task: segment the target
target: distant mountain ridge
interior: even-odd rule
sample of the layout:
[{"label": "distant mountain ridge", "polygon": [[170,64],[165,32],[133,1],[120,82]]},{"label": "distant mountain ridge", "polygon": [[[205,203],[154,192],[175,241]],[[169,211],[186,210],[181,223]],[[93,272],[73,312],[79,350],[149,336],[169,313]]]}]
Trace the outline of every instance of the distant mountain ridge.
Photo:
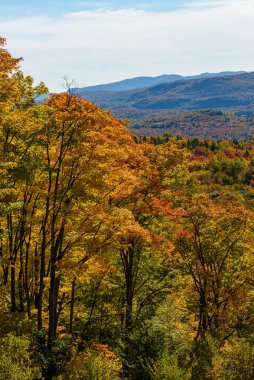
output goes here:
[{"label": "distant mountain ridge", "polygon": [[138,77],[127,79],[112,83],[84,87],[76,90],[77,92],[84,91],[126,91],[150,87],[160,84],[174,82],[180,80],[188,80],[206,78],[218,76],[223,76],[244,74],[246,71],[239,71],[235,72],[227,71],[226,72],[212,73],[203,73],[198,75],[188,76],[184,76],[176,74],[164,74],[159,76],[153,77],[146,76]]},{"label": "distant mountain ridge", "polygon": [[111,109],[116,116],[124,118],[134,119],[164,114],[176,113],[201,109],[219,109],[246,114],[254,115],[254,73],[249,73],[230,75],[221,75],[204,77],[202,76],[197,79],[185,79],[164,83],[158,84],[154,86],[140,89],[125,91],[88,91],[81,89],[75,94],[88,99],[105,109]]}]

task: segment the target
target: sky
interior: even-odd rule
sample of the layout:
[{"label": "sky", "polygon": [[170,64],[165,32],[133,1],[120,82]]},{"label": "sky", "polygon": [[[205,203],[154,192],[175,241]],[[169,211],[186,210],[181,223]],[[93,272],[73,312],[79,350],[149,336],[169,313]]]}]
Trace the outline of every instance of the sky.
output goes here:
[{"label": "sky", "polygon": [[98,84],[114,82],[123,79],[139,76],[155,76],[165,74],[191,75],[206,72],[235,71],[239,70],[254,71],[254,0],[143,0],[139,1],[129,0],[25,0],[0,0],[0,35],[7,38],[7,49],[16,57],[23,56],[22,71],[34,77],[35,82],[44,81],[52,91],[63,91],[63,77],[67,77],[69,81],[73,80],[81,87]]}]

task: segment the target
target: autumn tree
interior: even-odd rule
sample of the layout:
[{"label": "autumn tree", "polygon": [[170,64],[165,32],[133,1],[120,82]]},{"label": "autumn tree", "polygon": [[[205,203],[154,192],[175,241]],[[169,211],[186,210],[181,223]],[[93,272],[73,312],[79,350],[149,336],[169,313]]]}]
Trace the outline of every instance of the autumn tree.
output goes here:
[{"label": "autumn tree", "polygon": [[184,272],[192,278],[191,298],[187,301],[197,318],[198,322],[195,339],[203,336],[207,332],[211,333],[217,339],[222,342],[235,332],[245,315],[249,306],[248,299],[251,289],[251,279],[253,274],[252,243],[250,231],[251,213],[245,209],[241,203],[233,200],[231,196],[223,195],[220,200],[213,201],[204,195],[198,195],[193,197],[192,201],[186,205],[182,221],[183,223],[176,242],[176,251],[181,257],[180,261]]},{"label": "autumn tree", "polygon": [[[98,255],[114,245],[118,244],[125,234],[136,233],[142,233],[141,229],[129,210],[119,205],[119,197],[128,197],[137,182],[135,168],[138,157],[135,144],[125,126],[114,119],[108,114],[85,100],[76,98],[69,94],[54,95],[40,108],[43,114],[41,127],[37,132],[37,158],[39,162],[39,167],[35,174],[35,182],[38,187],[36,194],[37,203],[35,214],[38,236],[34,233],[32,239],[40,257],[38,283],[36,298],[36,306],[38,310],[38,328],[42,330],[45,299],[45,290],[49,290],[48,307],[49,312],[48,335],[48,341],[49,347],[55,340],[60,313],[68,298],[68,294],[74,290],[71,285],[75,279],[75,271],[80,277],[80,272],[77,268],[96,254]],[[70,313],[73,315],[73,303]]]},{"label": "autumn tree", "polygon": [[165,290],[168,286],[168,274],[171,269],[169,262],[170,251],[172,250],[172,243],[163,227],[163,221],[167,217],[176,217],[177,198],[182,192],[189,179],[187,172],[182,165],[186,155],[181,149],[177,149],[171,142],[162,147],[148,144],[138,144],[142,151],[143,160],[142,164],[138,169],[139,182],[127,199],[121,199],[121,204],[128,208],[133,214],[136,222],[146,231],[146,235],[134,234],[127,234],[123,237],[118,249],[120,255],[120,259],[117,264],[123,274],[120,296],[121,309],[121,332],[125,348],[124,352],[126,363],[125,372],[128,377],[134,365],[137,371],[137,355],[138,342],[135,342],[135,336],[141,328],[144,321],[152,316],[157,305],[165,295]]},{"label": "autumn tree", "polygon": [[[0,139],[1,167],[1,209],[2,217],[1,250],[3,277],[4,284],[7,284],[10,276],[11,298],[11,307],[12,311],[20,310],[24,312],[24,305],[23,300],[24,288],[26,289],[27,303],[29,305],[28,286],[28,275],[27,258],[24,265],[25,239],[28,231],[26,224],[27,205],[32,203],[33,200],[26,188],[31,184],[33,160],[33,145],[36,135],[36,127],[38,127],[38,119],[36,113],[35,95],[48,91],[43,83],[38,86],[33,87],[33,79],[29,76],[25,77],[19,68],[20,58],[16,59],[4,48],[5,40],[1,37],[0,44],[0,73],[1,77],[0,84],[0,124],[1,128]],[[17,290],[16,282],[18,279],[19,307],[17,304],[16,298]],[[19,272],[16,271],[16,264],[19,259]]]}]

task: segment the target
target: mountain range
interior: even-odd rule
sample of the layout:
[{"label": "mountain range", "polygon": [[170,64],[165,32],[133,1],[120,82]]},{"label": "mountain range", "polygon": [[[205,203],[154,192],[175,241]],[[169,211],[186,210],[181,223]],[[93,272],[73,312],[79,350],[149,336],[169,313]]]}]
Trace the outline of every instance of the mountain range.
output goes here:
[{"label": "mountain range", "polygon": [[118,82],[111,83],[92,86],[88,86],[81,89],[76,89],[77,92],[82,91],[126,91],[138,89],[155,86],[159,84],[165,83],[169,83],[181,80],[189,80],[207,78],[220,76],[237,75],[246,73],[242,71],[233,72],[231,71],[225,71],[227,72],[213,73],[204,73],[196,75],[190,76],[183,76],[176,74],[165,74],[155,77],[151,77],[145,76],[122,80]]},{"label": "mountain range", "polygon": [[[202,74],[195,78],[188,77],[180,80],[174,80],[171,76],[171,81],[161,83],[143,88],[122,91],[116,90],[109,90],[113,84],[98,86],[92,88],[85,88],[74,90],[77,96],[84,97],[106,109],[111,109],[114,115],[122,118],[137,119],[141,119],[145,117],[203,109],[218,109],[235,112],[241,115],[254,115],[254,72],[248,73],[237,72],[235,73],[227,72],[229,73],[207,74]],[[132,86],[137,85],[143,86],[144,82],[140,79],[134,77]],[[114,83],[115,88],[124,85],[123,82]],[[152,81],[158,80],[162,80],[162,77],[152,78]],[[130,84],[127,79],[127,88]]]}]

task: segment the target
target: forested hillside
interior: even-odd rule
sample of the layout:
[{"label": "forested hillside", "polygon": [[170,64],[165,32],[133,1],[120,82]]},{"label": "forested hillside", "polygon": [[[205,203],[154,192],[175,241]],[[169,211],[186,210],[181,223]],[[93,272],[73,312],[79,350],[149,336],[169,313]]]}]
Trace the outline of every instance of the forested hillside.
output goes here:
[{"label": "forested hillside", "polygon": [[5,40],[0,38],[0,150],[1,154],[0,189],[0,378],[6,380],[68,379],[107,380],[127,379],[134,380],[201,380],[205,379],[250,380],[254,379],[254,282],[254,231],[253,227],[254,197],[254,143],[252,139],[242,142],[165,136],[157,137],[132,137],[125,124],[90,102],[67,93],[53,95],[42,104],[36,104],[36,97],[48,91],[43,83],[34,86],[32,78],[23,74],[19,67],[20,59],[13,58],[5,48]]},{"label": "forested hillside", "polygon": [[218,140],[222,140],[226,139],[233,140],[235,139],[240,140],[246,139],[254,135],[254,117],[238,116],[233,113],[225,112],[218,110],[200,110],[193,112],[188,112],[177,114],[162,115],[155,117],[146,118],[139,120],[130,120],[130,130],[135,134],[139,136],[161,136],[166,133],[176,136],[191,137],[195,137],[203,139],[210,138]]}]

